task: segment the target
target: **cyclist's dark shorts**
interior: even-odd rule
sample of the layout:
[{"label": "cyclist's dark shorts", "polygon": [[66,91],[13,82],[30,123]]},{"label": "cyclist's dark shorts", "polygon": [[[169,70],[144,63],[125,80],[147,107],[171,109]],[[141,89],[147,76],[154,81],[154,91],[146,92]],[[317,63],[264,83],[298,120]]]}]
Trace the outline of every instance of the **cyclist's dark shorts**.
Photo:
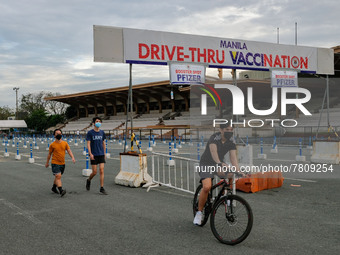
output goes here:
[{"label": "cyclist's dark shorts", "polygon": [[102,163],[106,163],[105,158],[105,156],[103,155],[99,155],[101,156],[94,156],[94,160],[91,160],[91,165],[97,165]]},{"label": "cyclist's dark shorts", "polygon": [[213,179],[215,175],[215,173],[210,171],[209,172],[208,166],[199,165],[199,169],[195,169],[195,171],[199,174],[200,178],[201,181],[207,178],[209,178]]},{"label": "cyclist's dark shorts", "polygon": [[54,175],[61,173],[61,175],[63,174],[65,169],[65,165],[63,165],[51,164],[53,176]]}]

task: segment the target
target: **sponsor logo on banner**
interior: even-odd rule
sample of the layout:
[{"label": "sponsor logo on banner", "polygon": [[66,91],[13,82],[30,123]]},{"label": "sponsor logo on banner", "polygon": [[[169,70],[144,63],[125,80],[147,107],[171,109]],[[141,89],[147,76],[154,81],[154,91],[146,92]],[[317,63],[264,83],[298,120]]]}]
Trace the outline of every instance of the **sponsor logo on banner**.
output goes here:
[{"label": "sponsor logo on banner", "polygon": [[296,71],[282,71],[272,70],[271,75],[271,86],[274,87],[298,87],[298,75]]},{"label": "sponsor logo on banner", "polygon": [[185,64],[178,64],[170,63],[170,80],[172,84],[203,84],[205,81],[205,66],[201,65]]}]

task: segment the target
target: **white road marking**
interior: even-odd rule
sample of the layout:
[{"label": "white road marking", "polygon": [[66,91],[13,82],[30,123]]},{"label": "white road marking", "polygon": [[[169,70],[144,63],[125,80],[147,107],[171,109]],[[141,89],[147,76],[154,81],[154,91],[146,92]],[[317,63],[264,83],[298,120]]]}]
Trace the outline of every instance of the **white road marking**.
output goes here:
[{"label": "white road marking", "polygon": [[12,203],[9,202],[4,199],[0,199],[0,203],[1,202],[8,207],[14,211],[18,214],[21,215],[33,223],[37,224],[41,224],[42,222],[38,219],[33,216],[33,215],[26,211],[20,208]]},{"label": "white road marking", "polygon": [[284,179],[297,181],[306,182],[316,183],[318,181],[311,180],[301,179],[287,178],[285,177]]}]

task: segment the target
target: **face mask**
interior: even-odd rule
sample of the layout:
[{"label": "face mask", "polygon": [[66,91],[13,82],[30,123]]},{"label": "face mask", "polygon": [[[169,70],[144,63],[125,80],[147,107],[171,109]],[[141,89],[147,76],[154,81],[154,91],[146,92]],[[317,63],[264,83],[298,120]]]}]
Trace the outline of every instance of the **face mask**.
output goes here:
[{"label": "face mask", "polygon": [[61,136],[63,135],[60,134],[56,135],[55,139],[56,138],[58,140],[59,140],[63,137]]},{"label": "face mask", "polygon": [[231,140],[229,139],[233,136],[233,132],[224,132],[224,136],[227,140]]},{"label": "face mask", "polygon": [[98,122],[94,124],[96,125],[95,126],[98,128],[102,125],[100,124],[102,123]]}]

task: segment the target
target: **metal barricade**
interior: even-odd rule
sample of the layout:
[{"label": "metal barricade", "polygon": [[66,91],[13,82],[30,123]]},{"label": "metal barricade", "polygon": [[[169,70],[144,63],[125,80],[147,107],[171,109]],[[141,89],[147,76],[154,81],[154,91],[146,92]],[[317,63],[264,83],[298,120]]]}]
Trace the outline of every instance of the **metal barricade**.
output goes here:
[{"label": "metal barricade", "polygon": [[[197,187],[198,180],[198,176],[194,169],[195,165],[199,163],[199,161],[194,159],[186,158],[178,156],[170,155],[154,152],[152,152],[152,172],[153,182],[159,184],[163,186],[170,187],[182,191],[189,193],[194,194]],[[173,164],[169,164],[170,157],[176,162]]]}]

